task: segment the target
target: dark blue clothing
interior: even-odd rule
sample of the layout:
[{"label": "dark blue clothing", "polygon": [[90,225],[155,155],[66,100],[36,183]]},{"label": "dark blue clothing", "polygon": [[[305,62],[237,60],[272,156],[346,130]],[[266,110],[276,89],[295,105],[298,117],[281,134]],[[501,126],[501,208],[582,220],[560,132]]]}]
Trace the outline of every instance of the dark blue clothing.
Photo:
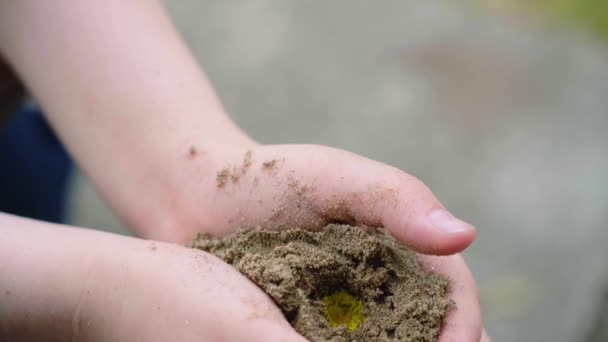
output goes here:
[{"label": "dark blue clothing", "polygon": [[27,105],[17,113],[13,117],[6,128],[0,132],[0,211],[31,218],[53,222],[64,222],[66,214],[67,191],[69,178],[73,168],[73,164],[68,154],[47,123],[39,109],[32,105]]}]

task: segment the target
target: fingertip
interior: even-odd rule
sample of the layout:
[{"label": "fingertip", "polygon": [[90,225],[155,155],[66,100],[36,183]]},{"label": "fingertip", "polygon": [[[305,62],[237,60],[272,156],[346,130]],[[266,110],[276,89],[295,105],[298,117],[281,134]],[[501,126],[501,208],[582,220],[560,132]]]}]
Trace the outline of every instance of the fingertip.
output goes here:
[{"label": "fingertip", "polygon": [[437,229],[446,234],[452,235],[456,235],[468,232],[475,229],[474,227],[468,223],[457,218],[444,208],[437,208],[432,210],[427,214],[427,218],[429,225],[436,229]]},{"label": "fingertip", "polygon": [[425,215],[413,219],[399,220],[396,222],[387,222],[387,227],[396,238],[420,253],[438,255],[450,255],[460,252],[470,245],[476,236],[476,229],[471,225],[463,221],[456,218],[445,209],[433,209]]},{"label": "fingertip", "polygon": [[436,231],[437,248],[435,248],[434,253],[440,255],[449,255],[461,252],[469,246],[475,239],[477,232],[476,228],[472,225],[455,217],[445,209],[441,209],[437,210],[433,210],[428,216],[428,229]]}]

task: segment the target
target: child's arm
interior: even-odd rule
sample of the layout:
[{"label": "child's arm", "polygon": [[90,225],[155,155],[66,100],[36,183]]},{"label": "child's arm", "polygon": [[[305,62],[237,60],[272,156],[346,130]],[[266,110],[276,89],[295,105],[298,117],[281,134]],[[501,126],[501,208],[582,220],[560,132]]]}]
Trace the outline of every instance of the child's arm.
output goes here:
[{"label": "child's arm", "polygon": [[[222,228],[242,217],[230,217],[217,208],[218,201],[226,206],[245,208],[226,196],[216,185],[216,173],[226,166],[239,164],[247,150],[253,149],[254,166],[258,172],[263,161],[286,158],[282,171],[293,170],[294,176],[319,190],[314,206],[321,207],[332,198],[348,208],[348,217],[313,207],[317,215],[330,220],[341,219],[371,224],[384,224],[401,240],[424,251],[443,254],[460,251],[472,241],[475,232],[471,226],[435,209],[444,208],[426,187],[414,178],[396,169],[341,151],[313,146],[259,147],[236,127],[225,113],[207,80],[156,0],[121,1],[65,0],[46,2],[24,0],[0,3],[0,49],[15,68],[39,101],[71,152],[109,202],[138,234],[169,239],[187,239],[204,224]],[[259,205],[254,201],[261,199],[267,207],[253,217],[244,217],[244,222],[260,219],[282,203],[272,203],[261,191],[259,198],[252,198],[249,209]],[[357,204],[352,194],[361,194],[376,187],[375,206]],[[249,192],[249,178],[242,177],[240,191]],[[203,208],[212,208],[211,213],[203,213]],[[193,209],[200,218],[191,218]],[[187,228],[184,234],[174,230]],[[260,172],[259,179],[263,183],[264,174]],[[277,193],[285,189],[269,189]]]},{"label": "child's arm", "polygon": [[266,341],[305,341],[289,325],[275,305],[262,291],[231,267],[213,256],[203,252],[165,243],[141,240],[88,230],[78,229],[0,214],[0,341]]},{"label": "child's arm", "polygon": [[[167,172],[169,165],[180,165],[191,145],[207,148],[210,144],[242,146],[253,143],[232,122],[225,112],[202,71],[176,32],[157,0],[122,1],[72,0],[45,1],[25,0],[0,3],[0,52],[19,75],[42,106],[47,116],[72,154],[114,209],[140,234],[150,227],[149,223],[161,224],[159,217],[167,215],[168,206],[161,200],[171,189],[174,175]],[[140,215],[131,211],[135,205],[151,219],[144,224]]]},{"label": "child's arm", "polygon": [[[347,152],[320,146],[299,145],[263,146],[256,144],[237,128],[225,113],[207,80],[156,0],[119,1],[68,0],[46,1],[24,0],[0,3],[0,50],[40,102],[63,141],[109,203],[134,232],[141,236],[184,243],[200,230],[221,235],[240,226],[260,224],[270,228],[295,225],[314,228],[337,221],[363,225],[384,225],[397,238],[421,252],[440,254],[457,253],[471,243],[476,232],[472,226],[451,216],[427,187],[414,177],[394,168]],[[449,264],[449,274],[467,280],[453,295],[460,308],[449,318],[446,338],[465,341],[478,340],[481,333],[479,311],[474,284],[465,264],[456,256],[436,264]]]}]

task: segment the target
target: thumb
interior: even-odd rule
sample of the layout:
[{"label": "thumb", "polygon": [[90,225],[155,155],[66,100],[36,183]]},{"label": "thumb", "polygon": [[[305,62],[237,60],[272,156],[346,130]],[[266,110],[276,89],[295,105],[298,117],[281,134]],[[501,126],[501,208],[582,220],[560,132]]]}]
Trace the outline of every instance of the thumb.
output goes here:
[{"label": "thumb", "polygon": [[375,226],[382,226],[388,229],[394,237],[421,253],[444,255],[457,253],[467,247],[474,239],[476,232],[473,226],[455,217],[443,206],[426,185],[414,177],[387,165],[345,151],[335,150],[331,153],[322,153],[317,157],[326,159],[314,161],[319,165],[324,165],[314,177],[318,192],[317,204],[319,211],[326,219]]}]

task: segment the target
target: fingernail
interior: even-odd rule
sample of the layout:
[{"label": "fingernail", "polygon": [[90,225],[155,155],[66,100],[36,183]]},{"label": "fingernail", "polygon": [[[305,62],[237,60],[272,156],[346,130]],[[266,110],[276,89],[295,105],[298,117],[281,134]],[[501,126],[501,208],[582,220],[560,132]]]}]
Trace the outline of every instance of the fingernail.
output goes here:
[{"label": "fingernail", "polygon": [[457,233],[472,229],[471,225],[453,216],[451,213],[444,209],[436,209],[431,211],[428,216],[432,225],[437,228],[447,233]]}]

